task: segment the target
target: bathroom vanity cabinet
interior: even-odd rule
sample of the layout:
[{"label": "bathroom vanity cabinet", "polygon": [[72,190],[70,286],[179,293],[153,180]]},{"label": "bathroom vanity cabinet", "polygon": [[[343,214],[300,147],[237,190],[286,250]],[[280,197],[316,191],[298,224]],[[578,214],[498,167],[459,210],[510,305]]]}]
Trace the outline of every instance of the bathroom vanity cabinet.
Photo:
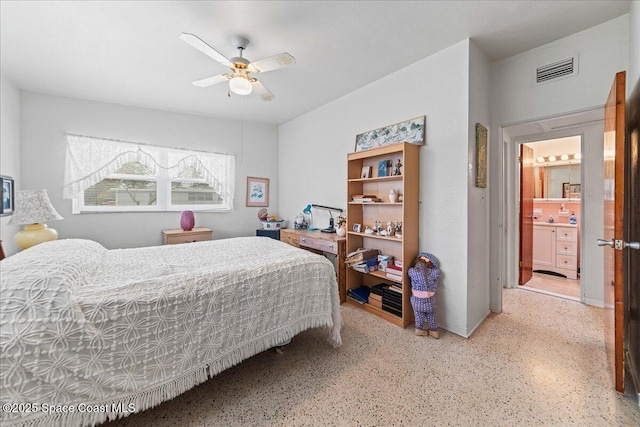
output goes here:
[{"label": "bathroom vanity cabinet", "polygon": [[558,273],[563,275],[570,279],[577,279],[577,274],[579,262],[579,230],[577,225],[552,223],[534,223],[533,230],[533,271],[548,271]]}]

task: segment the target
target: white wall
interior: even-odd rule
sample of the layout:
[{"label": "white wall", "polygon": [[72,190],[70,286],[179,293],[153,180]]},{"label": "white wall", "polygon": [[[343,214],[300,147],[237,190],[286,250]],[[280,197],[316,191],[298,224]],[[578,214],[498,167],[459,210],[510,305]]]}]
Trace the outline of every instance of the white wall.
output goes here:
[{"label": "white wall", "polygon": [[58,231],[60,238],[86,238],[95,240],[109,248],[148,246],[161,244],[161,229],[179,229],[180,212],[87,214],[75,215],[71,213],[71,200],[62,199],[65,159],[66,133],[70,133],[174,147],[236,154],[236,185],[234,210],[227,213],[195,212],[196,226],[213,228],[215,239],[234,236],[253,235],[260,224],[257,218],[258,208],[245,208],[246,175],[270,178],[270,210],[274,211],[278,203],[278,160],[277,149],[278,131],[275,125],[244,123],[243,148],[240,143],[240,123],[207,117],[30,93],[22,91],[21,137],[22,189],[47,189],[52,203],[65,219],[47,224]]},{"label": "white wall", "polygon": [[[490,87],[490,64],[488,59],[474,44],[470,42],[469,61],[469,92],[468,157],[467,179],[468,193],[468,222],[467,275],[468,286],[467,293],[467,331],[474,331],[489,313],[490,286],[489,269],[490,260],[489,241],[489,195],[492,189],[488,184],[486,189],[476,187],[476,173],[478,166],[476,162],[476,123],[481,123],[486,129],[490,128],[489,111]],[[487,171],[492,166],[488,162]]]},{"label": "white wall", "polygon": [[[309,203],[346,208],[346,154],[354,150],[355,134],[426,114],[426,144],[421,148],[420,169],[420,250],[432,253],[440,260],[443,275],[438,292],[438,321],[443,328],[467,337],[467,221],[468,217],[467,196],[467,162],[469,154],[468,103],[469,43],[468,39],[381,79],[335,101],[280,126],[279,174],[280,178],[280,213],[290,220]],[[319,212],[313,220],[327,221]]]},{"label": "white wall", "polygon": [[[16,190],[22,186],[21,179],[20,156],[20,91],[6,75],[0,70],[0,174],[13,177]],[[12,216],[5,216],[0,218],[0,238],[7,256],[14,254],[18,251],[13,239],[14,235],[21,229],[21,226],[6,224]]]},{"label": "white wall", "polygon": [[[600,25],[515,56],[492,63],[491,98],[491,161],[499,165],[511,150],[505,150],[500,127],[602,107],[605,101],[616,72],[627,69],[629,52],[629,16],[625,15]],[[502,169],[498,166],[491,171],[491,185],[500,191],[491,194],[491,252],[502,255],[492,257],[492,310],[496,293],[501,292],[500,286],[509,283],[505,268],[513,275],[517,268],[517,263],[512,261],[503,267],[499,264],[516,249],[512,246],[506,247],[509,242],[506,236],[513,236],[517,231],[516,220],[505,213],[504,204],[510,195],[503,189],[516,179],[515,161],[508,161],[502,179]],[[579,54],[579,72],[577,76],[534,86],[532,74],[536,67],[575,53]],[[585,149],[583,161],[590,165],[590,171],[597,175],[602,173],[601,151]],[[590,263],[602,263],[601,253],[591,245],[584,245],[585,250],[582,254],[583,265]],[[586,206],[581,214],[596,219],[598,208],[594,206]],[[602,301],[591,301],[596,305],[600,305]],[[509,209],[514,208],[512,199]],[[601,223],[592,225],[599,228]]]}]

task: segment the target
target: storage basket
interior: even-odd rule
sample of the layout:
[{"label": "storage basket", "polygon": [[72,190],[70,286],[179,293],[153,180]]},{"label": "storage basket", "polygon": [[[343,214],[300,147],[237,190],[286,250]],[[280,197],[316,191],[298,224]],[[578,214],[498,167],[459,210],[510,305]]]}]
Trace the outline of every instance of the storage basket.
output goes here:
[{"label": "storage basket", "polygon": [[279,220],[275,221],[261,221],[263,226],[263,229],[267,229],[271,230],[280,229],[286,228],[286,221],[284,220]]}]

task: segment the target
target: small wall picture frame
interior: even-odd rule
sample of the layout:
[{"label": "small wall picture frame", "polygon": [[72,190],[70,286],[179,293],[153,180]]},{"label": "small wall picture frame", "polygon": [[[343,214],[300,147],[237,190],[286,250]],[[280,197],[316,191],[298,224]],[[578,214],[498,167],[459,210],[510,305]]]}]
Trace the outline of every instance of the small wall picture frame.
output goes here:
[{"label": "small wall picture frame", "polygon": [[269,207],[269,178],[247,177],[246,198],[246,207]]},{"label": "small wall picture frame", "polygon": [[361,224],[355,223],[354,223],[352,227],[353,232],[360,233],[362,231],[362,227]]},{"label": "small wall picture frame", "polygon": [[0,216],[8,216],[13,214],[15,207],[15,197],[14,180],[11,176],[0,175],[0,185],[2,188],[3,195],[2,200],[2,204],[0,208]]},{"label": "small wall picture frame", "polygon": [[487,188],[487,160],[488,156],[487,149],[487,142],[488,132],[486,128],[479,123],[476,123],[476,187],[481,188]]},{"label": "small wall picture frame", "polygon": [[371,173],[372,169],[371,166],[363,166],[362,168],[361,177],[362,179],[366,179],[371,178]]}]

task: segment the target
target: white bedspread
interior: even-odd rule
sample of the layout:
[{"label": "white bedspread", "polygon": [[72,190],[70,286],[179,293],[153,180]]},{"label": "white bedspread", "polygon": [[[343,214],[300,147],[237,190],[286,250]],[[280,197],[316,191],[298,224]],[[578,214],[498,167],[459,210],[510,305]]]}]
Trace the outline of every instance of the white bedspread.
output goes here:
[{"label": "white bedspread", "polygon": [[265,237],[249,237],[179,245],[132,249],[108,250],[93,241],[68,239],[42,244],[1,261],[0,316],[0,345],[1,425],[91,425],[143,410],[170,399],[249,357],[285,341],[307,328],[328,326],[330,344],[339,347],[341,322],[338,291],[333,265],[325,258]]}]

